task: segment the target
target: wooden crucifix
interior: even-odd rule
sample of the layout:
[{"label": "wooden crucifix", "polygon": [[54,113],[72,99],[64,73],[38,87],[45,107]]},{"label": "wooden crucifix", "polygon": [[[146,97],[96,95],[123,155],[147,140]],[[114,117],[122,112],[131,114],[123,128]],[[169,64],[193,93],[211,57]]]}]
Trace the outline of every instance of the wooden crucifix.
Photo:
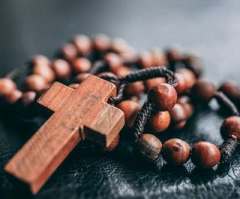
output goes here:
[{"label": "wooden crucifix", "polygon": [[109,146],[119,133],[124,124],[124,115],[121,110],[107,103],[108,98],[116,95],[116,89],[115,85],[111,83],[92,75],[83,82],[80,85],[76,90],[57,82],[54,83],[50,88],[38,101],[42,105],[53,111],[54,113],[44,124],[8,163],[5,167],[5,171],[27,184],[32,192],[33,193],[37,193],[50,176],[79,142],[87,138],[100,144],[106,147]]}]

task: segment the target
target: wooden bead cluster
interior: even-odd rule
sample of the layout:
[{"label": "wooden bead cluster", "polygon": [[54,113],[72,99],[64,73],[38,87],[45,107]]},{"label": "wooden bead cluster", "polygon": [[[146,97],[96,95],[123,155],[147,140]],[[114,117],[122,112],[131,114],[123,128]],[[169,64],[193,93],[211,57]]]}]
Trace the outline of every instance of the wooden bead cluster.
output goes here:
[{"label": "wooden bead cluster", "polygon": [[[114,83],[118,86],[118,96],[110,102],[114,104],[124,112],[127,128],[133,131],[136,136],[137,147],[141,154],[149,159],[154,160],[158,158],[161,153],[166,162],[176,166],[183,165],[191,157],[193,163],[197,166],[204,168],[211,168],[218,164],[223,158],[232,154],[237,145],[240,131],[240,123],[236,106],[240,108],[240,87],[232,82],[225,82],[218,89],[210,82],[200,79],[202,74],[203,69],[200,61],[195,55],[182,53],[176,49],[167,49],[164,52],[158,49],[153,49],[149,51],[138,53],[122,39],[111,39],[105,35],[101,35],[91,38],[85,35],[78,35],[65,44],[57,52],[52,60],[42,55],[37,55],[33,57],[27,65],[27,74],[24,80],[19,84],[14,83],[17,73],[10,74],[0,79],[0,96],[1,100],[8,104],[15,104],[19,102],[25,106],[27,106],[35,102],[39,95],[46,91],[55,80],[71,85],[69,86],[76,89],[82,81],[87,78],[89,74],[93,74],[110,81]],[[187,142],[177,138],[173,138],[163,143],[156,137],[170,129],[182,129],[194,112],[195,105],[199,103],[208,104],[212,98],[216,98],[220,105],[225,107],[231,111],[235,115],[225,119],[222,126],[221,131],[226,140],[220,148],[215,145],[208,142],[201,141],[196,143],[191,147]],[[148,95],[148,100],[141,108],[141,100],[143,95]],[[119,137],[109,149],[111,150],[115,149],[119,141]],[[145,133],[145,126],[151,133]]]}]

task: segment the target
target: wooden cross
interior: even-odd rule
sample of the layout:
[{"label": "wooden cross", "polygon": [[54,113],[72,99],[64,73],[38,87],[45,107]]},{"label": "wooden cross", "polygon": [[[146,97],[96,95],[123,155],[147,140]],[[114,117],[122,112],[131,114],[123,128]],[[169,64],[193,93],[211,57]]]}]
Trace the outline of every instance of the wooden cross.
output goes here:
[{"label": "wooden cross", "polygon": [[115,85],[97,77],[92,75],[83,82],[80,85],[76,90],[57,82],[54,83],[51,87],[38,101],[41,104],[54,112],[50,118],[45,123],[22,148],[8,163],[5,167],[5,170],[9,173],[27,184],[32,192],[33,193],[37,193],[50,176],[79,142],[87,138],[100,144],[106,147],[109,146],[119,133],[124,124],[124,116],[123,112],[115,107],[108,104],[107,103],[108,98],[116,95],[116,89]]}]

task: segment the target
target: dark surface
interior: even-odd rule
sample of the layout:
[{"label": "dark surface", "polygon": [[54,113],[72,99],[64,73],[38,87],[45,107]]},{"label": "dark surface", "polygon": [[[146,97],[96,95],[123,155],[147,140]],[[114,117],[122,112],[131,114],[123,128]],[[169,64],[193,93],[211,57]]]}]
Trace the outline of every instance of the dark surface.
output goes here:
[{"label": "dark surface", "polygon": [[[1,75],[12,69],[21,65],[30,57],[36,53],[41,53],[51,56],[56,48],[60,46],[73,35],[77,33],[95,34],[100,32],[105,33],[113,37],[122,37],[139,50],[147,49],[153,47],[165,47],[171,45],[178,45],[185,50],[193,51],[203,57],[206,68],[206,76],[217,83],[225,79],[233,79],[239,82],[240,20],[239,14],[240,6],[239,1],[192,1],[188,0],[176,1],[129,1],[125,0],[119,1],[70,1],[54,0],[48,1],[10,0],[0,2],[0,57]],[[221,173],[210,171],[197,171],[190,162],[183,168],[170,168],[166,165],[161,169],[141,162],[130,153],[125,140],[117,151],[111,154],[102,154],[85,148],[86,144],[80,145],[69,157],[35,198],[122,198],[219,198],[240,198],[240,155],[235,155],[234,160],[228,171]],[[5,117],[5,123],[1,118],[0,131],[0,198],[29,198],[23,193],[18,193],[13,185],[2,169],[6,162],[30,136],[33,130],[27,133],[26,127],[20,127]],[[206,111],[197,115],[184,132],[169,132],[173,136],[184,137],[185,140],[192,141],[204,139],[220,145],[222,141],[219,131],[222,119],[214,111]]]}]

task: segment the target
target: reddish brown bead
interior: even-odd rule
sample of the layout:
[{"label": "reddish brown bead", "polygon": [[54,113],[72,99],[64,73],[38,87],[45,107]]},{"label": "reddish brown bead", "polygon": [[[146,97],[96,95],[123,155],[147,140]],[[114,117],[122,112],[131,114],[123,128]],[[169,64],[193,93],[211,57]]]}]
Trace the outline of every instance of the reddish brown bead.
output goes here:
[{"label": "reddish brown bead", "polygon": [[37,65],[33,66],[33,73],[41,76],[46,79],[47,82],[51,82],[54,81],[55,77],[55,73],[54,72],[49,65]]},{"label": "reddish brown bead", "polygon": [[125,100],[123,101],[116,106],[123,111],[125,116],[125,121],[128,127],[131,127],[133,124],[137,114],[140,109],[140,107],[139,103],[136,102],[132,100]]},{"label": "reddish brown bead", "polygon": [[16,89],[17,90],[13,90],[12,92],[5,96],[6,103],[7,102],[11,104],[13,104],[19,100],[22,96],[22,92],[21,91]]},{"label": "reddish brown bead", "polygon": [[226,137],[236,136],[239,140],[240,138],[240,117],[238,116],[233,116],[226,118],[223,123],[221,127],[221,132],[223,136],[223,137],[228,138]]},{"label": "reddish brown bead", "polygon": [[50,61],[46,56],[42,55],[36,55],[32,58],[31,62],[33,66],[38,65],[49,65],[50,63]]},{"label": "reddish brown bead", "polygon": [[126,93],[131,96],[138,96],[143,93],[145,89],[144,85],[142,81],[139,81],[132,83],[128,85],[127,85],[126,89]]},{"label": "reddish brown bead", "polygon": [[150,124],[152,128],[155,132],[162,132],[166,130],[169,126],[171,121],[171,119],[170,115],[168,111],[161,111],[163,112],[158,112],[154,115],[153,116],[150,121]]},{"label": "reddish brown bead", "polygon": [[179,73],[175,73],[175,77],[177,82],[177,86],[175,88],[178,94],[181,94],[187,91],[188,88],[187,83],[185,79],[183,74]]},{"label": "reddish brown bead", "polygon": [[139,62],[138,60],[140,67],[145,68],[147,68],[153,66],[153,58],[151,54],[152,53],[146,52],[144,52],[140,54],[139,57]]},{"label": "reddish brown bead", "polygon": [[151,134],[142,134],[139,139],[138,142],[138,148],[140,152],[146,159],[150,160],[154,160],[158,158],[162,148],[162,144],[160,140],[155,136]]},{"label": "reddish brown bead", "polygon": [[72,43],[73,41],[73,43],[77,49],[78,53],[82,54],[80,55],[85,55],[89,54],[92,49],[92,43],[90,39],[90,38],[85,35],[78,35],[74,37]]},{"label": "reddish brown bead", "polygon": [[163,83],[159,85],[151,90],[150,90],[149,94],[149,98],[152,102],[156,104],[158,109],[161,111],[170,111],[176,103],[177,99],[177,93],[173,86],[170,85],[165,83]]},{"label": "reddish brown bead", "polygon": [[218,164],[220,162],[221,156],[220,150],[219,150],[217,146],[211,143],[203,141],[201,141],[199,142],[194,144],[192,150],[192,154],[191,158],[193,163],[198,167],[205,168],[211,168]]},{"label": "reddish brown bead", "polygon": [[175,123],[175,124],[186,120],[187,118],[186,110],[184,108],[181,104],[177,103],[178,104],[175,104],[173,108],[172,108],[170,112],[171,118],[173,123]]},{"label": "reddish brown bead", "polygon": [[54,60],[52,63],[52,67],[54,71],[57,78],[60,79],[66,79],[70,77],[71,73],[71,68],[67,61],[60,59],[56,59],[58,60]]},{"label": "reddish brown bead", "polygon": [[29,76],[28,76],[25,81],[25,83],[28,89],[33,91],[40,92],[44,90],[48,87],[48,85],[46,81],[43,77],[39,75],[34,74]]},{"label": "reddish brown bead", "polygon": [[9,78],[1,78],[0,81],[0,96],[5,96],[9,94],[15,90],[16,88],[16,84]]},{"label": "reddish brown bead", "polygon": [[78,53],[76,48],[73,44],[69,43],[65,44],[62,48],[61,51],[63,58],[71,62],[77,57]]},{"label": "reddish brown bead", "polygon": [[91,63],[88,59],[84,58],[78,58],[74,60],[72,66],[73,64],[73,68],[76,73],[83,73],[89,71],[91,67]]},{"label": "reddish brown bead", "polygon": [[196,78],[193,72],[188,69],[182,68],[179,69],[178,68],[176,72],[182,74],[185,80],[186,86],[186,90],[187,90],[193,87],[193,86],[196,82]]},{"label": "reddish brown bead", "polygon": [[21,98],[21,103],[25,106],[27,106],[31,104],[36,100],[37,94],[36,92],[32,91],[28,91],[24,93],[23,94]]},{"label": "reddish brown bead", "polygon": [[117,53],[121,53],[129,51],[129,47],[130,48],[125,40],[124,40],[120,38],[117,38],[113,39],[113,40],[111,44],[111,47],[113,51]]},{"label": "reddish brown bead", "polygon": [[75,82],[80,83],[82,82],[89,77],[90,74],[88,73],[80,73],[82,74],[78,74],[75,79]]},{"label": "reddish brown bead", "polygon": [[188,143],[180,139],[178,139],[174,138],[176,139],[171,139],[166,141],[163,145],[162,152],[163,157],[167,163],[171,165],[178,166],[183,165],[189,159],[190,153],[190,147]]},{"label": "reddish brown bead", "polygon": [[153,66],[165,66],[167,63],[166,57],[164,53],[158,49],[152,49],[150,53],[151,53],[152,58],[152,62]]},{"label": "reddish brown bead", "polygon": [[162,77],[158,77],[160,78],[155,78],[147,80],[145,82],[146,89],[149,91],[150,90],[162,83],[165,83],[166,81],[166,79]]},{"label": "reddish brown bead", "polygon": [[116,149],[120,141],[120,136],[118,135],[112,142],[109,146],[105,148],[105,152],[106,151],[110,152]]},{"label": "reddish brown bead", "polygon": [[180,129],[184,128],[187,122],[187,120],[183,120],[185,121],[181,121],[179,122],[174,124],[173,127],[175,129]]},{"label": "reddish brown bead", "polygon": [[234,82],[230,81],[226,81],[228,82],[224,82],[220,87],[219,90],[223,92],[226,95],[235,103],[238,105],[240,105],[240,89],[239,85],[238,85]]},{"label": "reddish brown bead", "polygon": [[182,60],[182,58],[183,56],[177,48],[170,48],[166,50],[166,56],[169,62],[173,62]]},{"label": "reddish brown bead", "polygon": [[178,103],[182,105],[185,110],[187,118],[191,117],[193,113],[193,106],[190,101],[189,97],[185,96],[183,96],[178,99]]},{"label": "reddish brown bead", "polygon": [[205,80],[198,80],[194,86],[192,92],[193,92],[193,96],[197,99],[198,99],[204,102],[209,102],[207,101],[211,100],[214,95],[216,91],[216,88],[214,84]]},{"label": "reddish brown bead", "polygon": [[110,38],[103,34],[100,34],[96,36],[93,40],[93,44],[95,49],[99,51],[107,51],[111,46],[111,42]]},{"label": "reddish brown bead", "polygon": [[119,69],[117,68],[121,66],[122,66],[122,60],[119,55],[118,55],[114,53],[107,53],[104,58],[105,61],[109,67],[111,72],[115,73],[115,70]]}]

